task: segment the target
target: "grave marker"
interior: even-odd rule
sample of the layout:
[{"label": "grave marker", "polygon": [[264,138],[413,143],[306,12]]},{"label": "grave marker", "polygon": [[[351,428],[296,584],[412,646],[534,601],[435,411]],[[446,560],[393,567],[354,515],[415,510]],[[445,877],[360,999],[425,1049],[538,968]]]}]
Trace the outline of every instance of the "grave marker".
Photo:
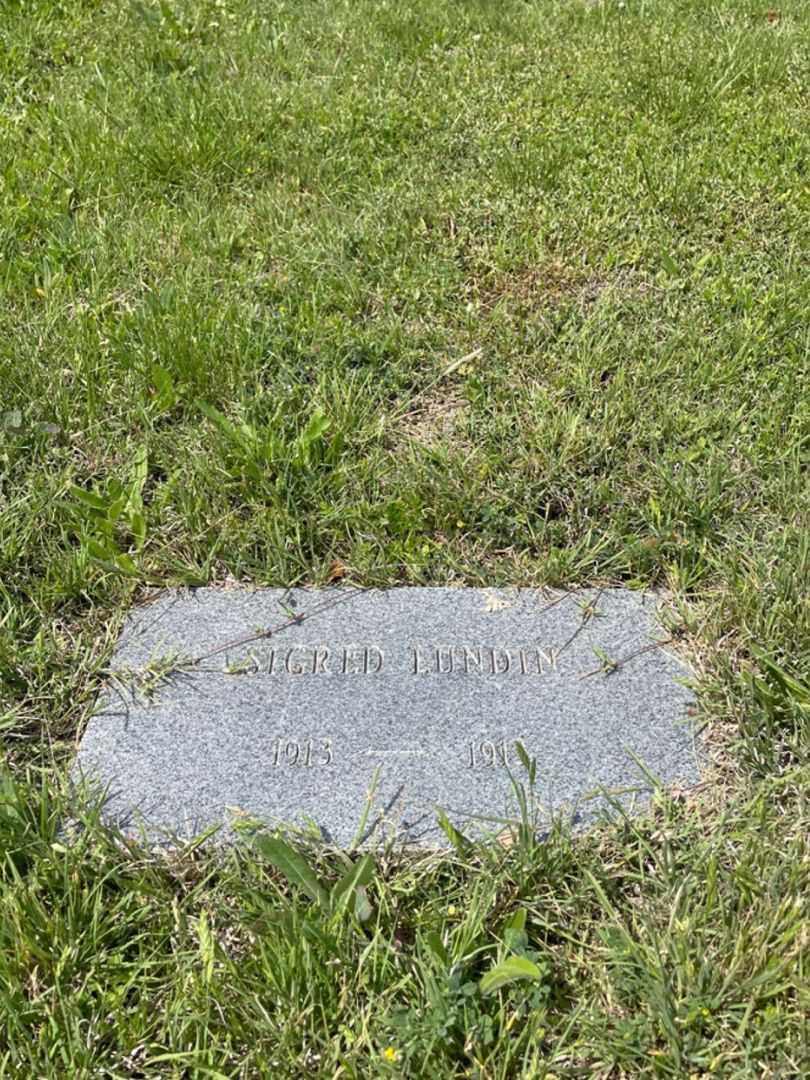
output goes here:
[{"label": "grave marker", "polygon": [[607,804],[598,791],[649,792],[641,763],[663,782],[688,785],[698,780],[698,757],[686,715],[694,699],[682,681],[688,674],[673,654],[658,623],[655,597],[621,589],[560,593],[532,590],[409,588],[370,591],[341,587],[329,590],[200,590],[165,593],[132,613],[111,665],[117,672],[82,740],[75,773],[107,788],[106,818],[127,831],[143,826],[149,836],[190,837],[212,825],[246,816],[274,824],[314,825],[329,843],[350,845],[367,810],[366,842],[393,831],[404,843],[445,844],[436,816],[440,807],[463,832],[500,831],[516,811],[512,778],[525,782],[516,742],[536,761],[538,806],[586,822]]}]

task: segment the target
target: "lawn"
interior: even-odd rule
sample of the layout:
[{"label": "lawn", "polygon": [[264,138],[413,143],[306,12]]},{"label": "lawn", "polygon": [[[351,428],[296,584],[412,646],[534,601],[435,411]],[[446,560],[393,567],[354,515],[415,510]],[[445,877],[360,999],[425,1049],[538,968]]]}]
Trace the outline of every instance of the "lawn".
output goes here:
[{"label": "lawn", "polygon": [[[810,8],[797,0],[329,0],[3,0],[0,6],[0,919],[0,1077],[198,1078],[267,1077],[795,1078],[810,1072],[810,124]],[[306,846],[306,870],[293,882],[249,841],[221,854],[202,844],[169,854],[125,845],[92,822],[71,846],[61,831],[69,761],[100,686],[121,619],[147,588],[184,584],[322,585],[337,578],[363,585],[627,585],[668,590],[693,667],[711,763],[699,792],[659,791],[648,813],[537,843],[529,836],[444,857],[377,854],[361,910],[332,900],[349,857]],[[492,971],[517,956],[538,976],[492,987]]]}]

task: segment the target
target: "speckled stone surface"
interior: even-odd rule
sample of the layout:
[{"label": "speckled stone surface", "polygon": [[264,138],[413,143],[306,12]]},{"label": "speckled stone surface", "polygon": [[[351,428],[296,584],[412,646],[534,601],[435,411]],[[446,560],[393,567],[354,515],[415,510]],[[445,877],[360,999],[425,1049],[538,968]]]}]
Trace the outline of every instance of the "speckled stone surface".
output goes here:
[{"label": "speckled stone surface", "polygon": [[[699,777],[699,755],[689,723],[689,674],[663,641],[654,596],[618,589],[563,593],[534,590],[419,588],[360,590],[343,587],[323,591],[212,589],[164,593],[131,614],[111,665],[119,674],[103,694],[81,743],[73,776],[105,787],[107,820],[126,830],[144,830],[151,839],[190,838],[211,825],[225,823],[220,839],[232,835],[233,821],[246,815],[268,823],[315,827],[330,844],[349,845],[368,809],[365,844],[393,831],[403,843],[444,845],[436,820],[437,806],[467,833],[498,832],[517,810],[509,774],[525,777],[514,747],[518,739],[537,762],[536,807],[540,829],[553,813],[582,824],[608,806],[603,793],[622,791],[620,802],[642,801],[651,786],[644,769],[666,784],[692,785]],[[173,673],[145,698],[131,676],[168,656],[194,659],[198,663]],[[249,642],[243,639],[269,629],[271,636]]]}]

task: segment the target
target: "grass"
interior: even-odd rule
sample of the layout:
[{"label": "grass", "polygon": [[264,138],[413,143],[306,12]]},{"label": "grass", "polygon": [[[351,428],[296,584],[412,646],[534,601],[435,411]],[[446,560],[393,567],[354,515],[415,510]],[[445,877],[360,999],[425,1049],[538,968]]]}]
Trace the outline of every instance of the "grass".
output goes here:
[{"label": "grass", "polygon": [[[549,0],[545,2],[150,0],[4,0],[0,28],[0,730],[5,756],[0,807],[0,1076],[87,1077],[802,1077],[810,1061],[810,887],[808,377],[810,134],[806,125],[810,16],[804,3]],[[321,905],[250,844],[217,857],[201,846],[168,856],[122,845],[94,824],[72,848],[58,832],[66,763],[95,697],[118,625],[144,586],[184,583],[324,584],[336,566],[362,584],[627,584],[671,589],[694,657],[715,759],[711,780],[696,798],[662,791],[648,814],[589,832],[439,860],[379,855],[365,889],[370,912]],[[533,964],[540,976],[488,991],[487,975],[511,956]],[[312,848],[306,859],[327,893],[347,870],[340,856]]]}]

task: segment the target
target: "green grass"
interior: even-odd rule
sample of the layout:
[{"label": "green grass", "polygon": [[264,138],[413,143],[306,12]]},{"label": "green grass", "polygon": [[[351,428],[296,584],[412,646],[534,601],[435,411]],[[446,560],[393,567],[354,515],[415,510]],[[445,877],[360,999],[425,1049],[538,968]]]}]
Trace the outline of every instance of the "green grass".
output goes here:
[{"label": "green grass", "polygon": [[[0,1077],[802,1077],[810,1067],[810,605],[809,438],[810,13],[804,3],[545,0],[250,2],[246,0],[5,0],[0,11],[0,730],[6,759],[0,815]],[[318,904],[248,845],[217,857],[200,848],[167,856],[123,847],[95,824],[69,849],[58,831],[67,761],[96,695],[120,620],[145,586],[241,580],[270,585],[327,582],[337,560],[358,584],[628,584],[671,589],[698,675],[714,765],[697,797],[662,792],[648,814],[589,832],[440,860],[379,855],[366,889],[371,916]],[[515,953],[535,963],[541,977],[487,993],[486,973]],[[307,851],[324,889],[347,871],[339,855]]]}]

